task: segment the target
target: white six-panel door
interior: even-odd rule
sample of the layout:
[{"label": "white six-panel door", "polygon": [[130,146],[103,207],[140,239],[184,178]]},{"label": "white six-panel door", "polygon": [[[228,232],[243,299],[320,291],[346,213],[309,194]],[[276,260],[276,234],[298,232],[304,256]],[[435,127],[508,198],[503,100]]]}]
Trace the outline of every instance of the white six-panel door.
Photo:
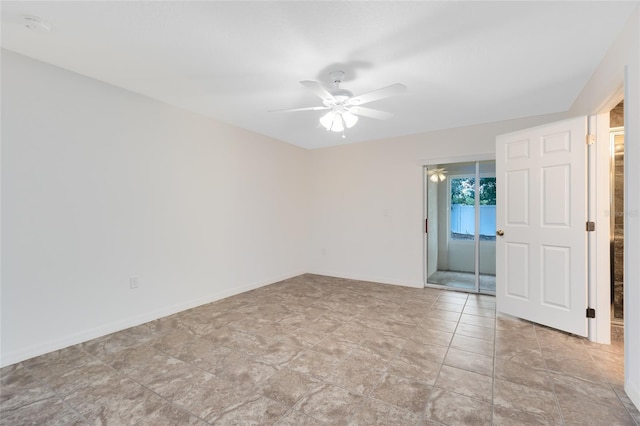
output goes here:
[{"label": "white six-panel door", "polygon": [[501,312],[582,336],[587,336],[586,193],[586,148],[587,118],[581,117],[508,134],[497,137],[496,148],[497,193],[496,284],[497,310]]}]

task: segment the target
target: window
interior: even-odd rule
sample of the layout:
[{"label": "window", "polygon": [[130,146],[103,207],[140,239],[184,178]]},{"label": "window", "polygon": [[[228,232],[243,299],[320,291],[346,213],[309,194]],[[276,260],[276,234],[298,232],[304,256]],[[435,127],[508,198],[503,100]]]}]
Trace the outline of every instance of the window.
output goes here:
[{"label": "window", "polygon": [[[450,180],[450,235],[451,239],[460,240],[474,240],[475,232],[475,177],[455,177]],[[496,200],[496,177],[482,177],[479,182],[480,226],[479,234],[481,240],[495,240]]]}]

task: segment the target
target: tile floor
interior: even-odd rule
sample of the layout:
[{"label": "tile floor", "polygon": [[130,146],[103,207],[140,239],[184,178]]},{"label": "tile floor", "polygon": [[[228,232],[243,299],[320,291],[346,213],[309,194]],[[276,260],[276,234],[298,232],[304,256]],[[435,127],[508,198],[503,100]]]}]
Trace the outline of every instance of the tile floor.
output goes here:
[{"label": "tile floor", "polygon": [[0,425],[77,425],[92,424],[181,425],[230,424],[241,425],[321,425],[325,424],[376,425],[632,425],[640,423],[640,415],[623,392],[623,348],[620,340],[607,347],[526,322],[495,315],[495,301],[491,296],[471,295],[434,289],[415,289],[310,275],[304,275],[0,369]]}]

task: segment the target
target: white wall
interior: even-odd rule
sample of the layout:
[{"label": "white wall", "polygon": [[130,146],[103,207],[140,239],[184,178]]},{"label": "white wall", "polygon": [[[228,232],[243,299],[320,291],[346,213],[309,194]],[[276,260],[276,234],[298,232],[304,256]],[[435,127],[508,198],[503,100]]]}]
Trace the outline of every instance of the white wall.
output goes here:
[{"label": "white wall", "polygon": [[[640,408],[640,339],[640,261],[640,184],[640,98],[640,6],[629,19],[622,33],[613,45],[570,110],[571,115],[594,114],[610,110],[620,98],[620,90],[624,85],[625,119],[625,275],[625,390],[636,406]],[[598,204],[598,218],[606,223],[605,211],[609,209],[608,199]],[[603,280],[608,280],[607,275],[601,276],[601,269],[597,276]],[[602,241],[609,236],[607,227],[607,236],[603,235]],[[626,80],[624,76],[625,68],[627,73]]]},{"label": "white wall", "polygon": [[495,135],[558,120],[565,115],[557,114],[453,129],[364,143],[339,146],[310,152],[312,184],[310,243],[309,247],[310,271],[320,274],[420,287],[424,285],[423,165],[432,164],[431,160],[495,152]]},{"label": "white wall", "polygon": [[[308,151],[202,117],[7,51],[2,51],[2,263],[1,364],[7,365],[17,361],[301,273],[307,270],[305,251],[308,227]],[[139,288],[131,291],[128,278],[139,276]]]},{"label": "white wall", "polygon": [[[475,241],[461,240],[456,240],[450,239],[448,247],[449,266],[449,270],[453,271],[468,272],[475,273]],[[479,246],[479,274],[496,275],[496,245],[495,241],[487,241],[481,240]]]}]

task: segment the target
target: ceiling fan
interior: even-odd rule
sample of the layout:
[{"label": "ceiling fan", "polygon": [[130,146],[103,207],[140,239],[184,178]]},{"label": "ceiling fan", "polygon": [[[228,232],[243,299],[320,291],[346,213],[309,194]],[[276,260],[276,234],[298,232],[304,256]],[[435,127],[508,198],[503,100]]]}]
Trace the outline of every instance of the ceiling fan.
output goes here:
[{"label": "ceiling fan", "polygon": [[429,180],[435,183],[441,182],[445,180],[446,179],[446,175],[448,172],[443,168],[438,168],[436,169],[428,170]]},{"label": "ceiling fan", "polygon": [[310,90],[322,100],[322,106],[287,109],[272,111],[278,112],[313,111],[330,110],[320,118],[320,123],[325,129],[337,132],[343,132],[343,139],[345,128],[351,128],[356,124],[359,116],[382,120],[390,118],[392,114],[379,110],[360,106],[364,104],[403,93],[406,89],[405,85],[397,83],[356,96],[350,91],[339,87],[346,74],[342,71],[334,71],[329,74],[334,86],[326,89],[319,81],[299,81],[303,86]]}]

